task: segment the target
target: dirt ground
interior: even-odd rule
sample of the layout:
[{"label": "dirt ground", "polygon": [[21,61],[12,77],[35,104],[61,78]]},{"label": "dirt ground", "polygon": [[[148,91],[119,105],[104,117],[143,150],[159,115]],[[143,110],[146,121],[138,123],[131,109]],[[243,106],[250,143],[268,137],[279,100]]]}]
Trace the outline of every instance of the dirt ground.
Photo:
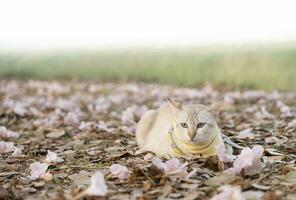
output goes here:
[{"label": "dirt ground", "polygon": [[[1,140],[14,142],[15,146],[22,149],[22,153],[15,155],[10,152],[1,152],[0,157],[0,199],[73,199],[90,185],[90,177],[97,169],[104,174],[109,193],[104,197],[83,197],[87,199],[209,199],[218,193],[221,185],[239,186],[244,194],[249,193],[248,199],[263,199],[267,200],[282,199],[296,199],[296,123],[295,118],[296,92],[277,92],[216,90],[207,85],[200,88],[184,88],[152,84],[132,83],[113,83],[79,82],[75,81],[65,82],[26,81],[0,80],[0,125],[20,134],[18,138],[1,138]],[[258,144],[264,146],[264,152],[261,159],[263,166],[261,171],[253,175],[224,176],[215,159],[204,158],[188,161],[188,171],[196,170],[190,179],[183,178],[171,179],[150,163],[151,153],[138,154],[134,135],[136,122],[146,110],[156,108],[165,101],[168,96],[184,103],[201,103],[207,105],[217,102],[221,103],[220,111],[217,117],[217,121],[222,133],[228,136],[239,145],[246,147],[251,147]],[[26,178],[30,173],[30,164],[34,162],[43,162],[48,150],[56,152],[65,162],[50,165],[48,170],[54,177],[50,180],[40,179],[32,181]],[[121,180],[111,175],[108,167],[117,163],[125,166],[132,172],[128,180]],[[239,133],[249,127],[254,137],[242,139],[238,137]],[[231,167],[225,164],[225,168]]]}]

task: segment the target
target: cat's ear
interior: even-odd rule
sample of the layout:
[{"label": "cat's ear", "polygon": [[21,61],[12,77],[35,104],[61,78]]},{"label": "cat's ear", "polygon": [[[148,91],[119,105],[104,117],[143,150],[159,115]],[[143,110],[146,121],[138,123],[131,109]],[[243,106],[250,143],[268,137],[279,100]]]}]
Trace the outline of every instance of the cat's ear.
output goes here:
[{"label": "cat's ear", "polygon": [[176,110],[181,110],[182,106],[182,104],[175,101],[169,98],[167,98],[167,101],[171,108],[175,109],[174,110],[178,109]]}]

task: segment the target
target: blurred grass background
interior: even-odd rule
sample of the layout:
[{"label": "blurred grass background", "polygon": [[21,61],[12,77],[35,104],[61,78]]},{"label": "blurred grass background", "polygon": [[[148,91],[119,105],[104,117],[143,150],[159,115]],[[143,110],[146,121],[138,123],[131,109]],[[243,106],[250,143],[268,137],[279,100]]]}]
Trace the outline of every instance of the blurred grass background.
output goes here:
[{"label": "blurred grass background", "polygon": [[16,53],[0,52],[0,78],[42,79],[81,79],[110,81],[115,80],[132,80],[145,82],[162,83],[189,86],[197,86],[207,82],[216,86],[246,88],[252,88],[268,90],[278,89],[281,90],[292,90],[296,89],[296,43],[279,44],[250,46],[233,46],[207,47],[176,49],[173,48],[169,49],[136,49],[95,51],[49,52],[36,53],[20,52]]}]

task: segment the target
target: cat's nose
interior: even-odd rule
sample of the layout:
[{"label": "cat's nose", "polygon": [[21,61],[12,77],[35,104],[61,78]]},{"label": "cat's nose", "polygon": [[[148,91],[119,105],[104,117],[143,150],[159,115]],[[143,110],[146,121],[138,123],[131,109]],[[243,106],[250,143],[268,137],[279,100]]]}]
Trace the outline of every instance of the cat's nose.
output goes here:
[{"label": "cat's nose", "polygon": [[193,141],[194,138],[196,134],[196,131],[188,131],[188,135],[191,141]]}]

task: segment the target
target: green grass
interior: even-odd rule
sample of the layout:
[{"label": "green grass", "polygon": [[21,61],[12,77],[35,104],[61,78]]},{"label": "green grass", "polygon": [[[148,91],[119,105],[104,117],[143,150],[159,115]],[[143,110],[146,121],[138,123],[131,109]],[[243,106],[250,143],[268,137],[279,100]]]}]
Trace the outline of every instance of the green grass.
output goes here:
[{"label": "green grass", "polygon": [[196,86],[208,82],[218,86],[246,88],[253,88],[269,90],[275,89],[286,90],[292,90],[296,89],[296,45],[277,45],[271,46],[265,45],[263,46],[239,47],[224,47],[214,48],[208,47],[180,49],[160,49],[156,50],[142,49],[138,49],[106,51],[53,53],[32,54],[28,53],[0,53],[0,76],[3,78],[23,78],[46,79],[74,79],[115,80],[124,79],[148,82],[152,82],[173,84],[189,86]]}]

